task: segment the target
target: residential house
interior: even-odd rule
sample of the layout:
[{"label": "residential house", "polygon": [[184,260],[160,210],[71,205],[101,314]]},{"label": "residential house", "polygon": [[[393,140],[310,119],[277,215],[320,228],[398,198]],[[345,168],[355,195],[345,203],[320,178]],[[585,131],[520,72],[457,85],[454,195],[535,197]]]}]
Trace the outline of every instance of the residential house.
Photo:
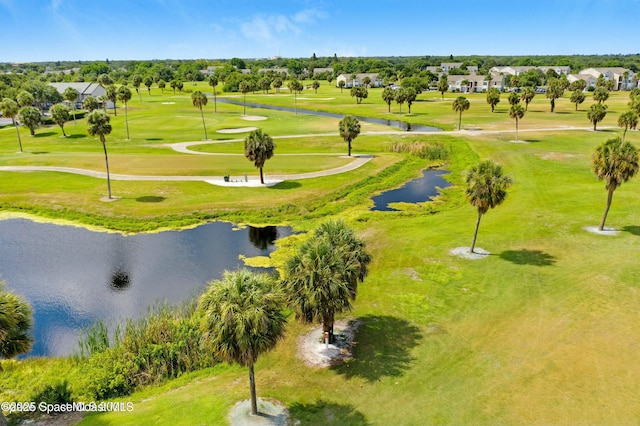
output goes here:
[{"label": "residential house", "polygon": [[57,82],[55,83],[49,83],[49,85],[55,88],[61,94],[63,94],[67,88],[71,87],[78,91],[79,95],[76,101],[76,107],[81,108],[83,100],[89,97],[97,98],[106,95],[106,90],[100,83],[82,82]]},{"label": "residential house", "polygon": [[339,87],[339,82],[344,80],[345,84],[344,87],[347,88],[362,86],[364,85],[362,81],[365,77],[369,77],[371,81],[369,86],[377,88],[382,86],[382,79],[380,78],[378,73],[360,73],[356,74],[340,74],[336,79],[336,87]]},{"label": "residential house", "polygon": [[449,73],[451,69],[456,68],[461,68],[463,64],[462,62],[458,63],[441,63],[441,65],[440,67],[442,72],[447,73]]},{"label": "residential house", "polygon": [[451,75],[447,76],[447,80],[449,87],[449,91],[467,93],[475,93],[486,92],[491,88],[495,88],[501,91],[504,91],[504,76],[500,74],[492,74],[490,79],[484,75]]},{"label": "residential house", "polygon": [[334,69],[331,67],[327,67],[325,68],[314,68],[313,70],[313,74],[311,75],[316,76],[325,73],[328,75],[333,75]]},{"label": "residential house", "polygon": [[258,70],[258,74],[262,74],[273,73],[280,75],[288,76],[289,74],[288,68],[274,67],[272,68],[262,68]]},{"label": "residential house", "polygon": [[222,66],[208,66],[206,69],[200,70],[200,73],[207,77],[211,76],[217,69],[220,69],[224,67]]},{"label": "residential house", "polygon": [[579,72],[579,75],[589,77],[588,86],[595,86],[598,77],[602,75],[605,81],[613,81],[613,90],[629,90],[635,87],[638,87],[638,83],[635,79],[635,74],[631,70],[620,67],[607,67],[603,68],[588,68]]}]

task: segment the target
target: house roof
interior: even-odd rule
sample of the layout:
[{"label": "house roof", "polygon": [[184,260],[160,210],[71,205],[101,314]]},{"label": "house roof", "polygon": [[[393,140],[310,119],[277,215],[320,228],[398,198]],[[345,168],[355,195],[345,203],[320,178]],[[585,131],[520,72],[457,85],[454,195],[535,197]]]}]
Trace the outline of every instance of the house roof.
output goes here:
[{"label": "house roof", "polygon": [[587,74],[592,75],[597,77],[601,74],[605,74],[609,72],[614,74],[621,75],[628,71],[630,75],[634,75],[631,70],[620,67],[603,67],[601,68],[588,68],[580,71],[579,74]]},{"label": "house roof", "polygon": [[57,83],[49,83],[49,85],[55,87],[58,92],[62,94],[67,88],[71,87],[78,91],[80,95],[90,95],[94,93],[96,89],[100,88],[104,89],[101,84],[97,83],[85,82],[61,82]]},{"label": "house roof", "polygon": [[325,68],[314,68],[313,71],[314,74],[319,74],[325,72],[332,72],[335,70],[331,67],[327,67]]}]

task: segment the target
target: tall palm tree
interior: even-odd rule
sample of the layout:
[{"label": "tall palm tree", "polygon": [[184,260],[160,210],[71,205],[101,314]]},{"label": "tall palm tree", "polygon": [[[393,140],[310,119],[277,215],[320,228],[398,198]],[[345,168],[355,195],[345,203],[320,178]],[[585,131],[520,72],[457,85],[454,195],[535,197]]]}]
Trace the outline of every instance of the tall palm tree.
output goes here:
[{"label": "tall palm tree", "polygon": [[217,113],[216,91],[216,87],[218,83],[218,77],[214,74],[212,74],[208,79],[208,84],[213,87],[214,103],[214,113]]},{"label": "tall palm tree", "polygon": [[203,112],[203,107],[207,105],[208,101],[207,95],[198,90],[197,90],[192,93],[191,97],[193,106],[198,107],[201,113],[202,120],[205,134],[205,140],[208,140],[207,132]]},{"label": "tall palm tree", "polygon": [[476,240],[481,218],[489,209],[494,208],[503,202],[507,195],[506,189],[512,184],[511,177],[503,175],[502,167],[491,160],[485,160],[472,167],[466,175],[465,179],[467,186],[465,190],[465,194],[468,201],[471,205],[477,208],[478,215],[471,247],[472,254],[475,249]]},{"label": "tall palm tree", "polygon": [[518,140],[518,124],[520,119],[522,119],[525,113],[525,109],[518,103],[519,104],[512,105],[510,108],[509,114],[512,119],[515,119],[516,129],[516,143]]},{"label": "tall palm tree", "polygon": [[[105,95],[108,100],[112,102],[114,114],[114,116],[117,116],[116,104],[117,100],[118,94],[116,87],[114,85],[110,85],[106,87],[106,95]],[[105,106],[105,110],[106,112],[106,108]]]},{"label": "tall palm tree", "polygon": [[340,135],[348,145],[348,156],[351,156],[351,143],[359,134],[361,129],[359,121],[355,117],[351,116],[345,116],[339,123],[339,133]]},{"label": "tall palm tree", "polygon": [[608,140],[596,148],[592,158],[592,170],[599,180],[605,180],[606,186],[608,193],[606,208],[598,230],[603,231],[609,209],[612,201],[613,193],[622,183],[627,181],[637,174],[639,167],[639,159],[638,150],[628,142],[624,142],[619,136]]},{"label": "tall palm tree", "polygon": [[23,152],[21,141],[20,132],[16,123],[15,118],[18,114],[19,110],[18,104],[13,100],[9,98],[4,98],[0,104],[0,111],[4,117],[10,117],[15,128],[17,133],[19,142],[20,152]]},{"label": "tall palm tree", "polygon": [[255,274],[243,269],[233,272],[225,272],[222,280],[213,281],[198,301],[198,309],[202,314],[201,326],[204,341],[212,350],[216,357],[230,363],[234,362],[249,368],[251,403],[251,411],[254,416],[258,414],[256,397],[254,365],[260,355],[272,349],[283,336],[287,317],[283,313],[283,299],[271,277],[265,274]]},{"label": "tall palm tree", "polygon": [[74,125],[77,125],[75,111],[76,102],[78,101],[79,93],[75,88],[71,87],[67,87],[63,93],[63,97],[66,101],[70,103],[72,108],[72,112],[74,120]]},{"label": "tall palm tree", "polygon": [[624,128],[624,131],[622,139],[624,141],[626,135],[627,129],[636,129],[638,122],[638,116],[635,111],[630,110],[621,114],[618,118],[618,126]]},{"label": "tall palm tree", "polygon": [[125,110],[125,120],[127,135],[127,140],[130,139],[128,123],[128,102],[132,96],[132,92],[125,86],[119,86],[117,93],[117,99],[122,102],[124,102]]},{"label": "tall palm tree", "polygon": [[238,86],[241,93],[243,93],[244,97],[244,102],[243,115],[246,115],[246,95],[250,90],[251,92],[251,86],[250,82],[246,81],[241,81]]},{"label": "tall palm tree", "polygon": [[525,102],[525,111],[528,111],[528,106],[529,104],[535,96],[535,92],[533,88],[531,87],[525,87],[522,89],[521,96],[521,100]]},{"label": "tall palm tree", "polygon": [[596,127],[598,122],[602,121],[605,117],[607,113],[607,105],[601,104],[602,103],[592,104],[587,112],[587,116],[590,122],[593,123],[593,130],[596,131]]},{"label": "tall palm tree", "polygon": [[383,91],[382,93],[382,97],[384,101],[388,106],[388,113],[390,113],[390,106],[393,101],[395,98],[395,90],[390,87],[386,87]]},{"label": "tall palm tree", "polygon": [[365,251],[365,245],[343,221],[330,221],[318,227],[312,236],[299,247],[296,252],[285,264],[283,286],[288,305],[294,310],[298,319],[306,323],[319,322],[323,323],[323,331],[332,343],[335,314],[350,310],[357,293],[357,284],[365,278],[371,258]]},{"label": "tall palm tree", "polygon": [[111,199],[112,197],[111,193],[110,178],[108,157],[106,143],[105,135],[110,134],[112,130],[112,127],[110,123],[110,117],[104,112],[96,110],[91,113],[87,116],[88,130],[89,135],[93,136],[98,135],[103,147],[105,158],[108,188],[108,198]]},{"label": "tall palm tree", "polygon": [[462,129],[461,128],[461,122],[462,112],[469,109],[470,108],[470,104],[468,100],[464,97],[462,96],[458,96],[454,101],[452,107],[454,111],[459,112],[459,119],[458,130]]},{"label": "tall palm tree", "polygon": [[260,171],[260,183],[264,185],[263,170],[264,163],[273,156],[275,148],[275,144],[270,136],[262,131],[261,129],[256,129],[248,135],[244,142],[245,157],[254,163],[255,167],[258,167]]}]

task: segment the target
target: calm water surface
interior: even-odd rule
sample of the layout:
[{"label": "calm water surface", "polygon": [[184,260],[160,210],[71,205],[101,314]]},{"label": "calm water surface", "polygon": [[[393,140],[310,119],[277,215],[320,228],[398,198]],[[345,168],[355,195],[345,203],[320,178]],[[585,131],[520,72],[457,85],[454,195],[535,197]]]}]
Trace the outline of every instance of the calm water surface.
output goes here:
[{"label": "calm water surface", "polygon": [[231,223],[215,222],[186,230],[124,236],[116,233],[93,232],[83,228],[39,223],[24,219],[0,220],[0,279],[5,280],[9,289],[25,297],[34,309],[34,337],[36,342],[30,355],[59,356],[75,352],[80,330],[98,320],[114,322],[127,318],[137,318],[145,314],[150,306],[163,301],[177,303],[199,294],[208,281],[222,277],[223,270],[232,270],[244,265],[238,256],[267,256],[274,248],[275,238],[291,235],[291,229],[286,227],[248,228],[235,230]]},{"label": "calm water surface", "polygon": [[398,202],[415,203],[424,202],[439,194],[439,189],[452,185],[441,177],[450,172],[443,170],[425,170],[422,177],[411,181],[399,188],[384,192],[379,195],[372,198],[375,206],[370,209],[373,211],[398,211],[388,206],[388,204]]}]

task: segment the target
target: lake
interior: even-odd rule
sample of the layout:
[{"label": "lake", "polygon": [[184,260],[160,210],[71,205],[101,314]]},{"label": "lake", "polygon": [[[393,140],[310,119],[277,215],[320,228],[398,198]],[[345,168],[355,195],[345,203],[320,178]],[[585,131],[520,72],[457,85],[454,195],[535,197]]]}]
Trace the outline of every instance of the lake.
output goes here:
[{"label": "lake", "polygon": [[220,278],[224,270],[232,270],[244,265],[238,255],[249,257],[269,255],[275,248],[274,240],[293,234],[289,227],[244,228],[236,229],[232,223],[212,222],[191,229],[145,234],[125,235],[117,233],[95,232],[84,228],[35,222],[27,219],[0,220],[0,279],[6,281],[6,287],[28,300],[34,311],[34,346],[30,356],[55,356],[68,355],[77,350],[78,337],[82,329],[99,320],[112,324],[125,318],[138,318],[144,315],[150,307],[159,302],[177,303],[198,295],[209,281]]}]

